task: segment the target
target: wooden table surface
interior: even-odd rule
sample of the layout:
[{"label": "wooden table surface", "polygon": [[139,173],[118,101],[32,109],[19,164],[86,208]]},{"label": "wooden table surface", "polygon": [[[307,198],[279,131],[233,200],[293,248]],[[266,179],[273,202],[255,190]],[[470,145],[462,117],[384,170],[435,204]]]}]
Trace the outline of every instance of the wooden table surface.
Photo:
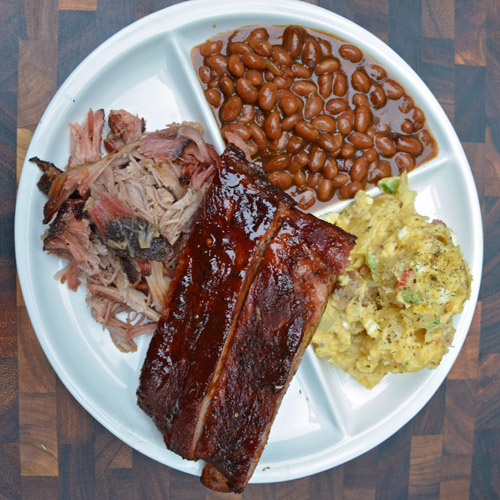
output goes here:
[{"label": "wooden table surface", "polygon": [[31,326],[16,279],[13,236],[16,183],[30,139],[47,104],[67,76],[86,55],[116,31],[147,14],[177,2],[161,0],[0,0],[0,210],[0,499],[105,499],[109,498],[186,499],[242,498],[247,499],[398,499],[403,498],[500,499],[500,91],[500,0],[321,0],[313,2],[342,15],[367,28],[394,48],[418,73],[434,93],[455,126],[473,170],[481,204],[485,236],[485,256],[480,299],[464,348],[446,381],[420,413],[390,439],[364,455],[332,470],[294,481],[262,485],[250,485],[242,495],[221,495],[204,489],[197,478],[163,466],[128,447],[97,423],[71,396],[55,374],[41,350]]}]

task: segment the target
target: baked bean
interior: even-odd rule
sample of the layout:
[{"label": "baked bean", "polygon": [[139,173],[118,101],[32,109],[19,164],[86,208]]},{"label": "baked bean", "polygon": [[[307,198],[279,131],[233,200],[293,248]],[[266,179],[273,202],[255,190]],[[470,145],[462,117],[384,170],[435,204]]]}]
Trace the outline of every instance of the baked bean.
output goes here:
[{"label": "baked bean", "polygon": [[331,95],[332,91],[333,79],[333,75],[329,73],[321,74],[318,78],[318,82],[319,92],[321,96],[325,99],[329,97]]},{"label": "baked bean", "polygon": [[215,55],[220,53],[223,47],[223,42],[220,40],[216,41],[208,41],[200,46],[199,51],[201,56],[205,58],[211,56],[211,55]]},{"label": "baked bean", "polygon": [[270,111],[274,106],[276,102],[278,89],[274,83],[270,82],[263,85],[258,93],[258,102],[260,107],[265,111]]},{"label": "baked bean", "polygon": [[302,168],[306,166],[309,162],[309,155],[303,151],[294,156],[292,161],[298,165]]},{"label": "baked bean", "polygon": [[312,70],[316,67],[321,57],[321,50],[319,44],[314,40],[310,38],[307,38],[304,43],[302,54],[302,63],[307,67]]},{"label": "baked bean", "polygon": [[430,145],[433,143],[433,139],[428,130],[422,130],[418,135],[418,137],[421,143],[425,145]]},{"label": "baked bean", "polygon": [[303,192],[298,202],[298,207],[302,209],[302,210],[306,210],[313,206],[315,202],[316,196],[314,191],[308,189]]},{"label": "baked bean", "polygon": [[348,139],[356,148],[361,150],[371,148],[373,145],[373,139],[367,135],[354,131],[349,134]]},{"label": "baked bean", "polygon": [[279,92],[277,97],[279,106],[282,111],[288,116],[293,115],[297,110],[299,106],[298,102],[298,98],[290,91],[285,89]]},{"label": "baked bean", "polygon": [[293,179],[291,175],[287,172],[283,171],[275,172],[270,173],[268,179],[274,184],[280,187],[284,190],[289,189],[293,183]]},{"label": "baked bean", "polygon": [[336,124],[335,119],[327,115],[320,115],[312,120],[312,124],[321,132],[325,132],[332,133],[336,131]]},{"label": "baked bean", "polygon": [[371,148],[364,150],[362,154],[368,161],[370,163],[374,162],[374,161],[378,160],[379,156],[375,148]]},{"label": "baked bean", "polygon": [[287,51],[281,47],[275,45],[272,49],[272,58],[278,65],[283,66],[291,66],[292,62],[292,58],[291,57]]},{"label": "baked bean", "polygon": [[241,42],[234,42],[228,45],[228,53],[231,54],[239,54],[239,55],[243,54],[247,52],[251,52],[252,49],[245,43]]},{"label": "baked bean", "polygon": [[254,38],[249,41],[249,44],[258,55],[268,57],[272,54],[273,48],[271,44],[266,40]]},{"label": "baked bean", "polygon": [[335,139],[334,136],[329,133],[321,133],[318,139],[318,143],[325,151],[332,152],[337,151],[340,147],[338,143]]},{"label": "baked bean", "polygon": [[264,72],[264,80],[267,82],[273,81],[275,78],[275,74],[272,72],[268,70]]},{"label": "baked bean", "polygon": [[245,76],[254,86],[259,87],[262,85],[263,81],[262,72],[257,70],[252,69],[248,69],[246,72]]},{"label": "baked bean", "polygon": [[340,156],[345,159],[351,158],[353,157],[355,153],[355,149],[353,145],[349,143],[344,143],[341,148],[340,152]]},{"label": "baked bean", "polygon": [[264,129],[266,134],[268,138],[272,140],[281,138],[282,131],[279,114],[276,112],[271,112],[267,117],[264,124]]},{"label": "baked bean", "polygon": [[351,81],[354,89],[364,93],[368,93],[370,89],[371,85],[371,80],[364,71],[357,69],[352,75]]},{"label": "baked bean", "polygon": [[265,150],[268,146],[268,139],[265,133],[261,127],[255,123],[250,123],[249,128],[251,133],[251,137],[260,150]]},{"label": "baked bean", "polygon": [[332,55],[332,47],[329,41],[319,38],[317,41],[320,48],[322,57],[331,57]]},{"label": "baked bean", "polygon": [[418,138],[411,136],[401,135],[396,138],[396,146],[398,150],[415,155],[421,154],[423,148]]},{"label": "baked bean", "polygon": [[205,65],[201,65],[198,71],[198,72],[200,79],[203,83],[207,83],[210,81],[211,77],[211,71],[209,67]]},{"label": "baked bean", "polygon": [[347,77],[344,73],[340,72],[336,72],[333,85],[333,93],[337,96],[342,97],[347,93],[348,87],[348,82]]},{"label": "baked bean", "polygon": [[349,172],[350,177],[354,181],[360,181],[364,178],[367,173],[369,163],[367,159],[363,157],[358,157],[354,162]]},{"label": "baked bean", "polygon": [[304,79],[309,79],[312,75],[312,73],[310,69],[303,65],[298,63],[294,63],[291,67],[293,73],[296,77]]},{"label": "baked bean", "polygon": [[210,88],[205,91],[205,96],[207,100],[212,106],[217,107],[220,105],[222,96],[221,97],[221,93],[218,90],[214,88]]},{"label": "baked bean", "polygon": [[375,136],[375,144],[379,152],[385,157],[389,158],[395,155],[396,151],[397,152],[395,144],[390,136],[383,133],[377,133]]},{"label": "baked bean", "polygon": [[337,161],[334,158],[330,157],[327,159],[323,168],[323,174],[325,178],[331,180],[337,175],[338,171]]},{"label": "baked bean", "polygon": [[295,185],[299,187],[305,186],[306,182],[306,176],[305,174],[301,169],[294,174],[293,180]]},{"label": "baked bean", "polygon": [[275,85],[276,85],[278,89],[289,89],[291,86],[293,82],[293,78],[289,76],[282,76],[284,75],[276,77],[272,80]]},{"label": "baked bean", "polygon": [[250,32],[249,39],[253,39],[268,40],[269,36],[267,29],[263,28],[255,28]]},{"label": "baked bean", "polygon": [[214,79],[209,81],[207,84],[207,88],[215,88],[219,86],[219,82],[218,78],[214,78]]},{"label": "baked bean", "polygon": [[374,138],[376,133],[376,129],[374,128],[373,124],[371,124],[366,131],[366,134],[371,137]]},{"label": "baked bean", "polygon": [[325,73],[334,73],[334,72],[339,70],[340,66],[340,63],[338,59],[334,58],[329,58],[321,61],[316,67],[315,72],[317,75],[321,75]]},{"label": "baked bean", "polygon": [[320,148],[315,145],[311,149],[309,157],[309,170],[313,172],[319,172],[323,167],[325,163],[326,159],[326,154],[324,150]]},{"label": "baked bean", "polygon": [[353,198],[356,193],[363,188],[362,184],[358,181],[352,181],[338,189],[338,194],[340,198],[344,199],[348,199]]},{"label": "baked bean", "polygon": [[243,103],[239,96],[230,96],[224,104],[221,109],[221,117],[224,122],[230,122],[235,121],[241,111]]},{"label": "baked bean", "polygon": [[399,152],[395,155],[394,159],[398,167],[400,174],[404,171],[410,171],[414,168],[415,164],[415,160],[414,160],[413,156],[408,153],[403,152]]},{"label": "baked bean", "polygon": [[267,66],[266,59],[259,55],[251,52],[247,52],[241,56],[241,60],[246,67],[251,69],[255,69],[264,70]]},{"label": "baked bean", "polygon": [[320,96],[313,94],[308,97],[305,104],[304,111],[304,115],[305,119],[310,120],[314,118],[322,112],[324,103]]},{"label": "baked bean", "polygon": [[265,172],[273,172],[277,171],[284,170],[290,165],[291,159],[290,155],[286,154],[282,154],[275,156],[265,163],[264,168]]},{"label": "baked bean", "polygon": [[377,109],[379,109],[385,106],[387,102],[387,98],[381,85],[377,84],[374,87],[374,88],[370,94],[370,100],[373,106]]},{"label": "baked bean", "polygon": [[248,141],[251,137],[251,131],[249,127],[243,124],[237,123],[231,123],[223,126],[221,130],[224,137],[226,132],[230,132],[235,134],[242,138],[244,141]]},{"label": "baked bean", "polygon": [[234,81],[227,75],[220,78],[218,85],[224,95],[228,96],[232,95],[235,91],[235,88]]},{"label": "baked bean", "polygon": [[333,196],[332,192],[334,188],[332,183],[331,180],[325,179],[323,179],[318,185],[316,191],[317,197],[319,201],[325,202],[329,200]]},{"label": "baked bean", "polygon": [[392,79],[387,79],[383,84],[384,91],[388,98],[394,100],[401,98],[404,93],[404,88],[398,83]]},{"label": "baked bean", "polygon": [[207,58],[206,62],[209,68],[216,72],[218,75],[222,75],[226,72],[228,65],[228,61],[225,56],[219,55],[214,55]]},{"label": "baked bean", "polygon": [[349,175],[345,173],[338,173],[336,176],[331,179],[333,186],[338,188],[346,184],[350,179]]},{"label": "baked bean", "polygon": [[383,160],[381,161],[375,161],[371,163],[368,168],[367,181],[371,183],[377,183],[380,179],[391,176],[391,167],[388,161]]},{"label": "baked bean", "polygon": [[301,120],[295,126],[295,131],[298,135],[304,139],[309,142],[313,142],[318,139],[319,135],[319,131],[313,125],[308,122]]},{"label": "baked bean", "polygon": [[239,78],[236,83],[236,89],[237,93],[241,98],[244,103],[251,104],[255,103],[259,98],[259,92],[251,82],[246,78]]},{"label": "baked bean", "polygon": [[340,171],[341,170],[345,172],[349,172],[354,163],[354,156],[349,157],[351,158],[346,158],[343,163],[340,167]]},{"label": "baked bean", "polygon": [[335,98],[330,100],[326,103],[326,104],[325,108],[328,113],[334,115],[338,114],[346,110],[347,108],[347,102],[341,99]]},{"label": "baked bean", "polygon": [[291,89],[294,92],[298,95],[303,97],[308,95],[312,93],[317,93],[317,88],[315,83],[309,80],[299,80],[292,84]]},{"label": "baked bean", "polygon": [[302,118],[300,114],[296,113],[296,114],[286,117],[282,122],[282,128],[284,131],[288,131],[292,130],[301,119]]},{"label": "baked bean", "polygon": [[232,54],[229,58],[228,62],[227,63],[227,67],[230,73],[237,77],[241,77],[244,75],[245,69],[244,64],[243,64],[240,56],[236,54]]},{"label": "baked bean", "polygon": [[281,133],[280,137],[277,139],[271,140],[268,147],[268,151],[274,153],[283,152],[286,150],[288,141],[290,136],[290,134],[286,133]]},{"label": "baked bean", "polygon": [[413,107],[414,103],[413,104],[413,100],[409,95],[405,94],[404,94],[401,99],[398,105],[398,109],[403,113],[409,113]]},{"label": "baked bean", "polygon": [[353,105],[357,106],[355,107],[361,106],[365,106],[369,108],[370,108],[370,104],[368,98],[365,94],[361,93],[355,93],[352,99]]},{"label": "baked bean", "polygon": [[263,128],[266,117],[266,116],[260,108],[256,107],[258,108],[254,108],[255,112],[255,116],[254,120],[256,124]]},{"label": "baked bean", "polygon": [[354,112],[350,109],[345,110],[337,119],[337,127],[338,131],[344,135],[348,135],[352,131],[354,124]]},{"label": "baked bean", "polygon": [[420,108],[416,107],[415,107],[412,112],[412,116],[415,126],[415,130],[418,130],[424,125],[425,121],[425,116],[423,112]]},{"label": "baked bean", "polygon": [[367,74],[374,80],[378,81],[379,82],[383,80],[387,77],[387,74],[385,70],[381,67],[377,65],[373,64],[374,65],[369,65],[366,69]]},{"label": "baked bean", "polygon": [[309,171],[307,175],[307,185],[312,188],[316,187],[321,181],[323,177],[321,173],[319,172],[315,172]]},{"label": "baked bean", "polygon": [[251,141],[247,141],[246,144],[247,149],[250,156],[253,157],[258,151],[258,147]]},{"label": "baked bean", "polygon": [[248,124],[252,122],[254,120],[255,116],[255,109],[252,105],[244,104],[240,113],[237,119],[238,123]]},{"label": "baked bean", "polygon": [[400,127],[402,132],[406,134],[411,134],[414,130],[414,125],[412,121],[408,119],[407,119],[402,122],[401,127]]},{"label": "baked bean", "polygon": [[339,53],[341,57],[351,62],[356,63],[360,62],[363,57],[361,50],[353,45],[347,44],[343,44],[339,49]]},{"label": "baked bean", "polygon": [[300,56],[303,47],[305,35],[305,30],[300,26],[289,26],[284,30],[283,39],[283,46],[286,51],[292,58],[296,58]]},{"label": "baked bean", "polygon": [[364,105],[360,105],[355,109],[354,114],[354,127],[357,132],[364,133],[367,131],[372,119],[370,107]]},{"label": "baked bean", "polygon": [[290,138],[287,145],[287,152],[293,155],[294,155],[300,152],[305,146],[305,142],[301,137],[294,135],[290,137]]}]

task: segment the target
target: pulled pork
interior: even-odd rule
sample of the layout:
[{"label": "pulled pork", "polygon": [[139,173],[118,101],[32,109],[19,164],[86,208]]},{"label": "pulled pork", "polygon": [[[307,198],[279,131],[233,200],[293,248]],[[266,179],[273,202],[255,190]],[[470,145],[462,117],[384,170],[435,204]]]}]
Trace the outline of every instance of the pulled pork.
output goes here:
[{"label": "pulled pork", "polygon": [[217,153],[202,138],[200,125],[193,123],[172,124],[161,130],[145,134],[145,121],[123,110],[111,111],[108,118],[109,132],[104,142],[108,154],[104,157],[101,152],[102,133],[104,126],[104,110],[89,111],[83,124],[70,123],[70,156],[66,169],[60,170],[49,162],[32,158],[44,173],[38,187],[49,197],[44,207],[44,223],[51,224],[43,237],[44,250],[68,261],[68,265],[56,276],[73,291],[83,282],[87,289],[87,301],[93,317],[109,330],[112,340],[121,351],[136,351],[135,337],[154,331],[164,305],[164,300],[177,259],[196,212],[218,162]]}]

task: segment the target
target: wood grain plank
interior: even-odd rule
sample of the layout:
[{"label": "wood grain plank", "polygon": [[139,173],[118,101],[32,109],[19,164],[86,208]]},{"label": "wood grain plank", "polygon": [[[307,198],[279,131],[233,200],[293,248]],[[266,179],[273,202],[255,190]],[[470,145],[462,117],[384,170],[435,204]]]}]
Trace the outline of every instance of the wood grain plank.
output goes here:
[{"label": "wood grain plank", "polygon": [[19,447],[17,443],[4,443],[0,442],[0,500],[11,500],[20,498],[21,482],[19,459]]},{"label": "wood grain plank", "polygon": [[462,141],[469,142],[484,142],[485,138],[486,115],[485,112],[485,79],[486,73],[484,67],[472,66],[457,66],[455,70],[455,105],[454,124],[459,137]]},{"label": "wood grain plank", "polygon": [[18,384],[20,393],[54,393],[56,386],[56,376],[36,337],[27,312],[24,307],[18,307],[17,314],[18,358],[19,369]]},{"label": "wood grain plank", "polygon": [[90,443],[78,443],[76,444],[66,444],[60,445],[59,452],[60,462],[60,496],[64,499],[68,498],[80,500],[96,500],[95,490],[96,478],[94,472],[93,450]]},{"label": "wood grain plank", "polygon": [[492,429],[490,430],[476,430],[475,437],[474,455],[472,469],[472,476],[470,492],[472,499],[496,499],[500,498],[500,429]]},{"label": "wood grain plank", "polygon": [[[17,128],[16,124],[17,114],[17,92],[0,91],[0,199],[2,202],[0,205],[0,229],[2,236],[0,239],[0,257],[14,257],[13,233],[13,224],[12,215],[14,214],[16,194],[16,161],[17,149],[16,144]],[[7,293],[6,282],[2,289]]]},{"label": "wood grain plank", "polygon": [[446,388],[446,384],[442,384],[440,387],[430,400],[419,413],[415,416],[411,422],[411,430],[413,435],[434,435],[441,434],[443,428],[445,408]]},{"label": "wood grain plank", "polygon": [[96,424],[97,426],[94,443],[94,451],[96,472],[98,470],[119,469],[132,468],[132,449],[108,431],[99,425]]},{"label": "wood grain plank", "polygon": [[[0,73],[0,92],[4,92],[8,91],[13,92],[17,92],[17,82],[18,44],[19,36],[22,31],[21,26],[22,20],[21,7],[21,3],[17,1],[2,1],[0,4],[0,16],[2,28],[2,35],[0,38],[0,67],[2,70]],[[4,120],[0,119],[0,123]]]},{"label": "wood grain plank", "polygon": [[0,443],[18,443],[19,439],[18,404],[17,375],[17,360],[14,358],[0,358]]},{"label": "wood grain plank", "polygon": [[58,476],[58,445],[57,434],[56,401],[54,394],[22,393],[19,398],[20,451],[21,475],[32,476]]},{"label": "wood grain plank", "polygon": [[44,40],[57,41],[57,30],[58,0],[45,0],[41,2],[37,0],[22,0],[24,25],[25,29],[25,40]]},{"label": "wood grain plank", "polygon": [[481,166],[483,167],[484,183],[484,195],[491,197],[500,197],[500,120],[488,119],[487,122],[485,142],[485,162]]},{"label": "wood grain plank", "polygon": [[313,480],[311,483],[311,493],[310,498],[323,499],[323,498],[333,500],[342,500],[343,496],[344,466],[338,466],[326,471],[314,475]]},{"label": "wood grain plank", "polygon": [[[33,134],[31,130],[24,128],[17,128],[17,144],[16,167],[16,175],[17,183],[18,185],[27,150],[31,141]],[[20,305],[18,300],[18,305]]]},{"label": "wood grain plank", "polygon": [[444,455],[441,460],[441,477],[439,493],[439,500],[446,500],[451,499],[456,500],[466,500],[470,498],[469,494],[471,477],[472,463],[472,455]]},{"label": "wood grain plank", "polygon": [[480,371],[479,386],[477,394],[477,410],[476,429],[482,430],[491,429],[500,430],[500,399],[498,396],[498,387],[500,387],[500,353],[490,353],[481,360],[480,367]]},{"label": "wood grain plank", "polygon": [[359,24],[369,31],[377,36],[385,42],[388,42],[389,35],[388,28],[389,0],[385,0],[374,3],[370,0],[354,0],[355,11],[354,12],[354,21]]},{"label": "wood grain plank", "polygon": [[447,454],[464,455],[473,455],[474,424],[476,415],[476,397],[477,381],[475,380],[448,380],[446,384],[446,404],[445,417],[442,435],[443,435],[443,453]]},{"label": "wood grain plank", "polygon": [[[169,494],[171,498],[181,498],[184,500],[197,500],[205,498],[206,490],[198,478],[178,471],[174,469],[170,469],[169,474]],[[262,497],[263,500],[267,497]]]},{"label": "wood grain plank", "polygon": [[141,499],[148,498],[154,499],[157,498],[169,498],[170,468],[165,466],[134,450],[132,452],[133,461],[134,483],[135,494]]},{"label": "wood grain plank", "polygon": [[97,0],[59,0],[58,8],[62,11],[67,10],[95,11],[97,10]]},{"label": "wood grain plank", "polygon": [[410,468],[409,475],[408,498],[413,499],[426,498],[424,499],[437,498],[439,494],[439,482],[441,470],[441,466],[442,444],[441,435],[429,435],[427,436],[413,436],[411,440]]},{"label": "wood grain plank", "polygon": [[17,121],[18,127],[28,129],[33,131],[57,89],[57,69],[56,62],[57,42],[50,40],[31,40],[25,41],[21,39],[19,47],[19,69],[18,116]]},{"label": "wood grain plank", "polygon": [[455,28],[460,30],[460,36],[455,36],[455,62],[459,65],[465,65],[484,66],[486,63],[486,49],[485,45],[486,39],[486,30],[485,25],[487,13],[487,6],[485,2],[480,0],[455,0]]},{"label": "wood grain plank", "polygon": [[21,498],[24,500],[38,500],[42,499],[59,500],[59,477],[37,477],[23,476],[21,479]]},{"label": "wood grain plank", "polygon": [[98,2],[98,5],[96,19],[97,35],[102,42],[121,29],[130,24],[135,20],[136,4],[136,0],[103,0]]},{"label": "wood grain plank", "polygon": [[422,0],[422,32],[425,37],[443,39],[453,39],[455,34],[455,4],[454,0]]},{"label": "wood grain plank", "polygon": [[368,500],[376,498],[377,474],[377,454],[376,450],[371,450],[357,458],[356,460],[344,464],[343,487],[342,491],[344,500],[356,500],[360,498]]}]

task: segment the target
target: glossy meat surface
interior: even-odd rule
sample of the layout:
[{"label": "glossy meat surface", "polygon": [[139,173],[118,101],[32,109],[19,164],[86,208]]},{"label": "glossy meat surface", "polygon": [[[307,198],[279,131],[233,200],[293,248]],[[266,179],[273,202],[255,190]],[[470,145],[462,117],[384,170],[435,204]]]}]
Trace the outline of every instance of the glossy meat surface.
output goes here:
[{"label": "glossy meat surface", "polygon": [[203,433],[197,446],[196,457],[208,461],[202,477],[203,484],[221,491],[242,491],[256,466],[267,440],[275,414],[290,382],[311,339],[338,274],[343,272],[350,251],[356,238],[336,227],[307,214],[292,209],[268,247],[250,288],[242,310],[225,365],[213,394],[207,416]]},{"label": "glossy meat surface", "polygon": [[166,306],[150,345],[141,375],[138,396],[139,406],[151,416],[162,433],[167,447],[185,458],[193,458],[196,442],[203,427],[204,413],[210,399],[210,388],[223,366],[227,349],[245,296],[264,251],[277,228],[282,215],[292,203],[290,199],[267,181],[265,177],[243,161],[242,153],[236,149],[230,149],[221,157],[220,166],[207,193],[183,253],[180,259],[166,299]]}]

